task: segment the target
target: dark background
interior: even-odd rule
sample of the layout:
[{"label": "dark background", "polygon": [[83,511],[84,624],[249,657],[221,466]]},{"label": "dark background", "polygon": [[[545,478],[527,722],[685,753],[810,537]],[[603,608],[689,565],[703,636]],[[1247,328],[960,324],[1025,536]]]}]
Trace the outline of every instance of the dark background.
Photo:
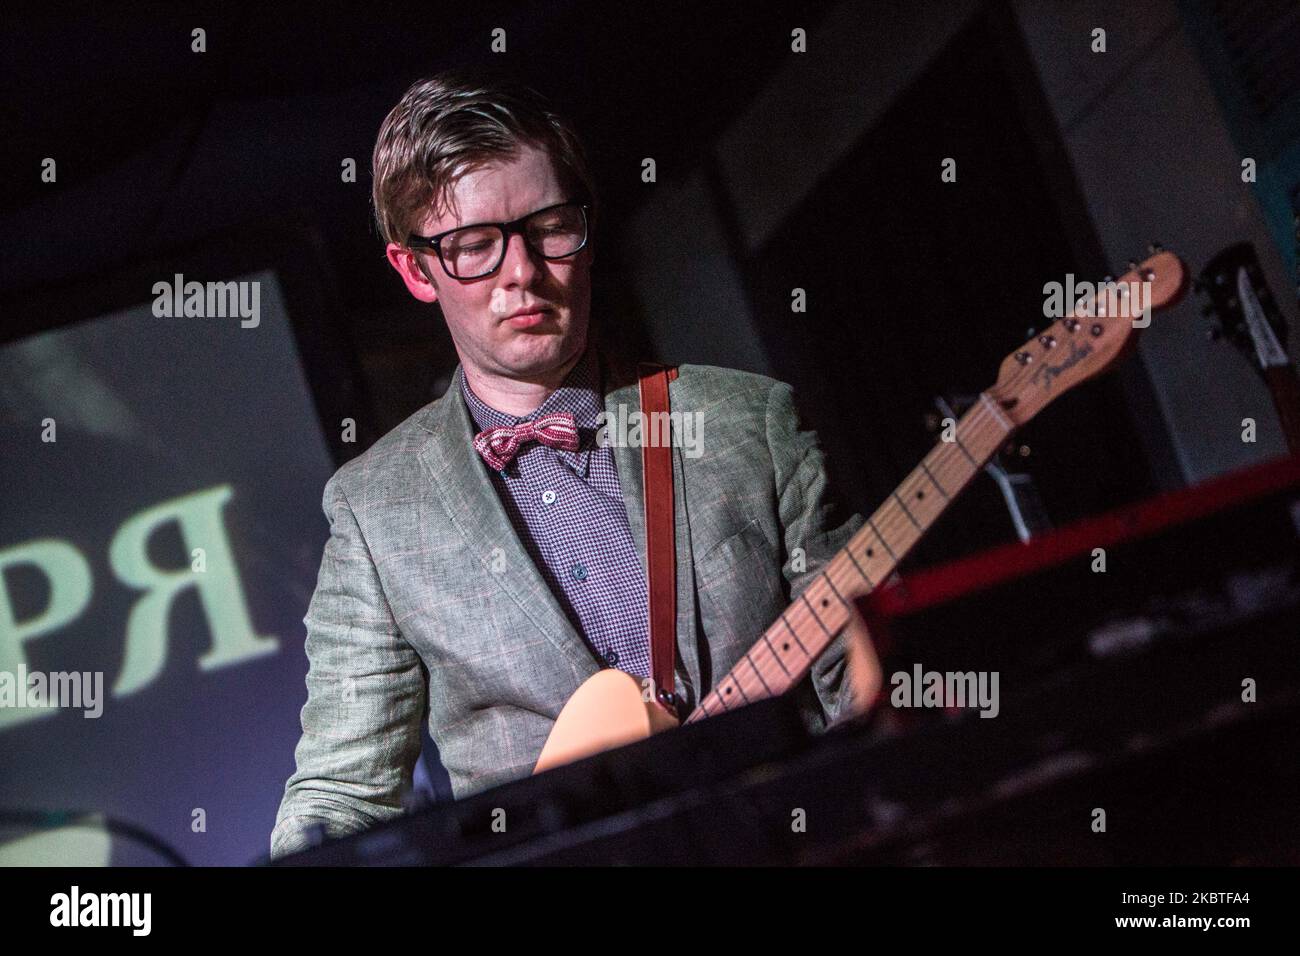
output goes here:
[{"label": "dark background", "polygon": [[[1050,92],[1063,83],[1089,86],[1078,64],[1150,59],[1173,31],[1222,53],[1242,31],[1235,5],[1184,4],[1134,11],[1123,6],[1076,4],[709,4],[557,4],[195,5],[189,8],[44,8],[15,17],[4,50],[8,142],[0,157],[7,241],[0,296],[95,284],[131,266],[215,238],[301,223],[300,251],[328,293],[318,323],[338,332],[337,347],[360,374],[360,440],[352,454],[442,391],[456,358],[437,310],[412,301],[386,263],[369,214],[369,158],[379,121],[413,79],[452,65],[486,65],[523,78],[550,95],[587,138],[606,214],[592,309],[604,340],[657,359],[738,365],[791,381],[828,447],[845,492],[857,509],[872,511],[932,440],[921,422],[937,393],[975,392],[992,383],[998,362],[1041,320],[1043,282],[1123,271],[1094,218],[1108,198],[1086,196]],[[1130,369],[1067,397],[1023,436],[1051,517],[1059,523],[1224,469],[1216,460],[1198,464],[1195,436],[1180,435],[1141,356]],[[727,129],[794,68],[814,95],[795,110],[759,112],[772,146],[854,121],[817,90],[879,102],[866,129],[841,133],[842,153],[790,209],[777,190],[729,194],[728,170],[766,162],[763,148],[727,157]],[[925,544],[920,562],[975,548],[1012,533],[989,483]],[[719,262],[732,274],[747,314],[743,323],[706,300],[688,317],[679,309]],[[914,77],[892,95],[870,79],[870,59],[889,60],[910,43],[921,49]],[[1294,76],[1274,78],[1267,127],[1282,136],[1294,126]],[[1270,57],[1282,74],[1295,20],[1276,4],[1254,4],[1259,29],[1279,16]],[[1227,73],[1206,53],[1202,75],[1226,101],[1253,81],[1249,72]],[[1192,206],[1204,199],[1173,188],[1182,158],[1169,149],[1158,202]],[[778,220],[757,240],[741,235],[740,216],[769,201]],[[1086,109],[1125,108],[1122,73],[1105,81]],[[1280,450],[1268,403],[1258,401],[1263,448],[1245,450],[1255,459]],[[1092,22],[1109,27],[1109,53],[1086,54]],[[10,313],[3,334],[12,337],[50,320]],[[851,29],[862,30],[861,67],[825,51],[858,42]],[[1183,121],[1239,127],[1231,110]],[[1061,64],[1042,34],[1085,55]],[[1189,237],[1159,235],[1154,221],[1148,234],[1185,255]],[[939,160],[960,160],[958,183],[940,182]],[[922,37],[937,21],[952,34],[931,50]],[[790,30],[808,30],[809,53],[790,53]],[[40,182],[40,160],[58,159],[58,184]],[[789,312],[793,287],[808,290],[809,313]],[[641,182],[641,159],[657,162],[659,183]],[[340,162],[355,158],[359,181],[341,183]],[[207,53],[190,52],[192,28],[207,31]],[[507,30],[507,53],[489,51],[495,27]],[[671,223],[656,196],[680,192]],[[1265,253],[1284,262],[1295,253],[1277,240]],[[1228,364],[1222,348],[1203,363]]]}]

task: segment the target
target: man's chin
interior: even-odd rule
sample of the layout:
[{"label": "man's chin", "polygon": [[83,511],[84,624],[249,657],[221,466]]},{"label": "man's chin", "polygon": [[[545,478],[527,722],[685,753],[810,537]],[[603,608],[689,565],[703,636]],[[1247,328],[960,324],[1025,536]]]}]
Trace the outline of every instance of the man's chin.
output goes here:
[{"label": "man's chin", "polygon": [[575,352],[581,350],[582,344],[556,330],[548,332],[536,329],[511,334],[498,353],[501,365],[515,375],[545,374],[572,358]]},{"label": "man's chin", "polygon": [[499,351],[502,355],[526,356],[546,354],[559,354],[565,351],[566,345],[571,339],[565,334],[565,330],[555,327],[538,326],[524,330],[503,329],[504,337],[500,340]]}]

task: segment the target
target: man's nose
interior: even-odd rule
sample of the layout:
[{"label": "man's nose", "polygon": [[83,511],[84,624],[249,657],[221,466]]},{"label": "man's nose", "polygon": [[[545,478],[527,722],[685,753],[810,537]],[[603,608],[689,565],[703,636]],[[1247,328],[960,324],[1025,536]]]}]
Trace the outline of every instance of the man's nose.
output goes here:
[{"label": "man's nose", "polygon": [[516,233],[508,237],[505,255],[502,264],[502,273],[506,277],[524,284],[541,266],[542,260],[529,248],[522,233]]}]

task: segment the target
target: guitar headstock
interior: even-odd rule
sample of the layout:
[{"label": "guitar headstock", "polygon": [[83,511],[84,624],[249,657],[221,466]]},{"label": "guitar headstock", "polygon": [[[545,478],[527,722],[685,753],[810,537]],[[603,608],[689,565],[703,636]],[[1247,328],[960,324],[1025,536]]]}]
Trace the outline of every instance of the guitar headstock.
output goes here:
[{"label": "guitar headstock", "polygon": [[1136,344],[1137,332],[1150,322],[1150,313],[1173,305],[1183,296],[1189,282],[1185,264],[1172,252],[1158,251],[1140,264],[1130,262],[1130,268],[1121,278],[1095,283],[1070,283],[1070,290],[1083,292],[1061,310],[1067,313],[1005,358],[1000,367],[998,380],[988,393],[1017,426],[1026,423],[1051,401],[1082,382],[1109,369]]},{"label": "guitar headstock", "polygon": [[1288,326],[1267,283],[1252,242],[1239,242],[1222,250],[1208,262],[1193,284],[1193,290],[1209,298],[1202,314],[1218,316],[1218,324],[1210,329],[1211,339],[1225,338],[1241,351],[1257,370],[1267,366],[1265,358],[1272,349],[1272,344],[1260,343],[1258,328],[1253,334],[1247,316],[1247,303],[1242,301],[1239,284],[1243,269],[1246,283],[1251,290],[1281,352],[1285,353],[1288,342]]}]

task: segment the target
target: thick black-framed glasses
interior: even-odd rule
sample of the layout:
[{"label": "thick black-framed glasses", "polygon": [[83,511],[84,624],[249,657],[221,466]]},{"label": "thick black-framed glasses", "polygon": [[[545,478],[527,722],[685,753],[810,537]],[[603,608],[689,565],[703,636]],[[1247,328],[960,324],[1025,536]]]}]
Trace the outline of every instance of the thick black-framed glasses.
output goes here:
[{"label": "thick black-framed glasses", "polygon": [[463,280],[480,278],[496,271],[502,263],[510,236],[517,232],[523,235],[526,244],[536,254],[548,261],[562,259],[577,253],[585,246],[588,238],[588,205],[575,201],[566,201],[534,211],[511,222],[479,223],[464,226],[428,237],[411,234],[406,241],[409,249],[434,249],[446,273],[453,278]]}]

